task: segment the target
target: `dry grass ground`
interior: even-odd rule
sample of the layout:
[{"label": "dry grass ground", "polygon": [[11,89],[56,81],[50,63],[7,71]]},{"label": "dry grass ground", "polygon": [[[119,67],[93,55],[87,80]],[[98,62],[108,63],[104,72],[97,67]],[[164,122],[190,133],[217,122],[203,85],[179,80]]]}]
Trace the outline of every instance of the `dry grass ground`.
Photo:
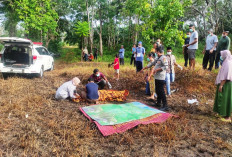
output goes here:
[{"label": "dry grass ground", "polygon": [[[148,104],[152,104],[144,94],[145,86],[142,74],[136,75],[133,67],[127,66],[121,68],[121,78],[119,82],[114,81],[112,78],[114,70],[108,68],[106,63],[85,63],[65,64],[57,62],[54,71],[45,73],[44,79],[10,78],[6,80],[1,79],[0,84],[0,156],[134,156],[179,156],[183,157],[200,156],[232,156],[232,125],[220,121],[212,111],[215,89],[214,82],[216,75],[211,73],[200,70],[191,73],[187,70],[177,71],[176,82],[172,85],[172,89],[178,89],[168,101],[170,108],[170,112],[178,116],[178,118],[173,118],[162,124],[158,124],[140,125],[122,134],[116,134],[107,137],[103,137],[94,124],[89,121],[79,110],[79,107],[89,105],[75,103],[68,101],[56,101],[54,98],[55,91],[62,83],[71,79],[77,75],[85,85],[87,78],[92,72],[94,68],[98,67],[109,79],[116,90],[127,89],[131,92],[128,101],[139,101]],[[188,98],[196,98],[200,101],[200,105],[190,105],[186,102]]]}]

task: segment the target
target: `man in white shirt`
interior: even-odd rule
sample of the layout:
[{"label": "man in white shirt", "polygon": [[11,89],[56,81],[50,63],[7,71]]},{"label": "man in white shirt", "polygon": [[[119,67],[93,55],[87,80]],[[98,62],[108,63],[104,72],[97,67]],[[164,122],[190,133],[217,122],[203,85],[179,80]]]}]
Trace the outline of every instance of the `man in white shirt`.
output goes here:
[{"label": "man in white shirt", "polygon": [[187,48],[188,46],[188,54],[190,62],[190,69],[193,70],[195,69],[195,55],[196,51],[198,48],[198,33],[195,29],[195,27],[192,23],[189,27],[190,30],[189,30],[191,34],[189,44],[186,45]]},{"label": "man in white shirt", "polygon": [[76,98],[77,94],[75,93],[76,89],[76,85],[77,87],[80,83],[80,82],[79,78],[76,77],[71,80],[67,82],[66,82],[60,86],[56,92],[55,98],[59,100],[64,99],[70,98],[72,99]]}]

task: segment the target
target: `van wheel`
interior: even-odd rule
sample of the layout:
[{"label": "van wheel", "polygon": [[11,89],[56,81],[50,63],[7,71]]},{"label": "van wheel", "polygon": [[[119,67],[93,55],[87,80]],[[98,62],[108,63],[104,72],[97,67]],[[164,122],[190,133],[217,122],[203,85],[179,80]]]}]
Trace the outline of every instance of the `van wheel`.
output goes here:
[{"label": "van wheel", "polygon": [[39,78],[43,78],[44,70],[42,65],[40,72],[41,73],[36,74],[36,77]]},{"label": "van wheel", "polygon": [[51,68],[48,70],[50,71],[54,70],[54,63],[52,63]]}]

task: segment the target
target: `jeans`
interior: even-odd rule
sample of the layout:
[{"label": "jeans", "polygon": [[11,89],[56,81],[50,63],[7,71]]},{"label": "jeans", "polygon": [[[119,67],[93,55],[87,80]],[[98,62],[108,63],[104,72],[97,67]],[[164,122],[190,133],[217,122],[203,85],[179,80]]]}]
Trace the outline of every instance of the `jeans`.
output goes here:
[{"label": "jeans", "polygon": [[211,71],[213,67],[215,58],[215,55],[216,51],[212,51],[214,52],[212,53],[211,54],[209,50],[206,50],[203,60],[203,69],[206,69],[208,65],[208,61],[210,63],[209,66],[208,70],[210,70]]},{"label": "jeans", "polygon": [[145,90],[146,95],[151,95],[150,86],[150,85],[149,81],[146,81],[146,92]]},{"label": "jeans", "polygon": [[120,65],[124,65],[124,58],[119,58],[120,64]]},{"label": "jeans", "polygon": [[163,106],[163,107],[167,107],[167,104],[165,92],[164,90],[165,80],[157,80],[156,78],[155,83],[155,88],[157,96],[157,103],[160,104],[162,100]]},{"label": "jeans", "polygon": [[166,73],[166,83],[167,95],[171,95],[170,84],[174,82],[175,80],[175,73]]},{"label": "jeans", "polygon": [[88,55],[86,54],[84,54],[84,60],[85,62],[88,61]]}]

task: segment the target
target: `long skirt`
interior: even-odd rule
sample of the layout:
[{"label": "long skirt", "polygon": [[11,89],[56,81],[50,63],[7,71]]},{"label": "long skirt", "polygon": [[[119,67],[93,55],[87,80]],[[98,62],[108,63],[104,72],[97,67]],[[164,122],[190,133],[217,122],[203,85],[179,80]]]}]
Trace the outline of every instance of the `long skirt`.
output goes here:
[{"label": "long skirt", "polygon": [[217,89],[215,97],[215,101],[213,111],[217,113],[221,116],[225,117],[229,117],[231,116],[232,108],[232,82],[226,82],[223,87],[222,92],[219,92],[219,87],[220,85],[217,86]]}]

